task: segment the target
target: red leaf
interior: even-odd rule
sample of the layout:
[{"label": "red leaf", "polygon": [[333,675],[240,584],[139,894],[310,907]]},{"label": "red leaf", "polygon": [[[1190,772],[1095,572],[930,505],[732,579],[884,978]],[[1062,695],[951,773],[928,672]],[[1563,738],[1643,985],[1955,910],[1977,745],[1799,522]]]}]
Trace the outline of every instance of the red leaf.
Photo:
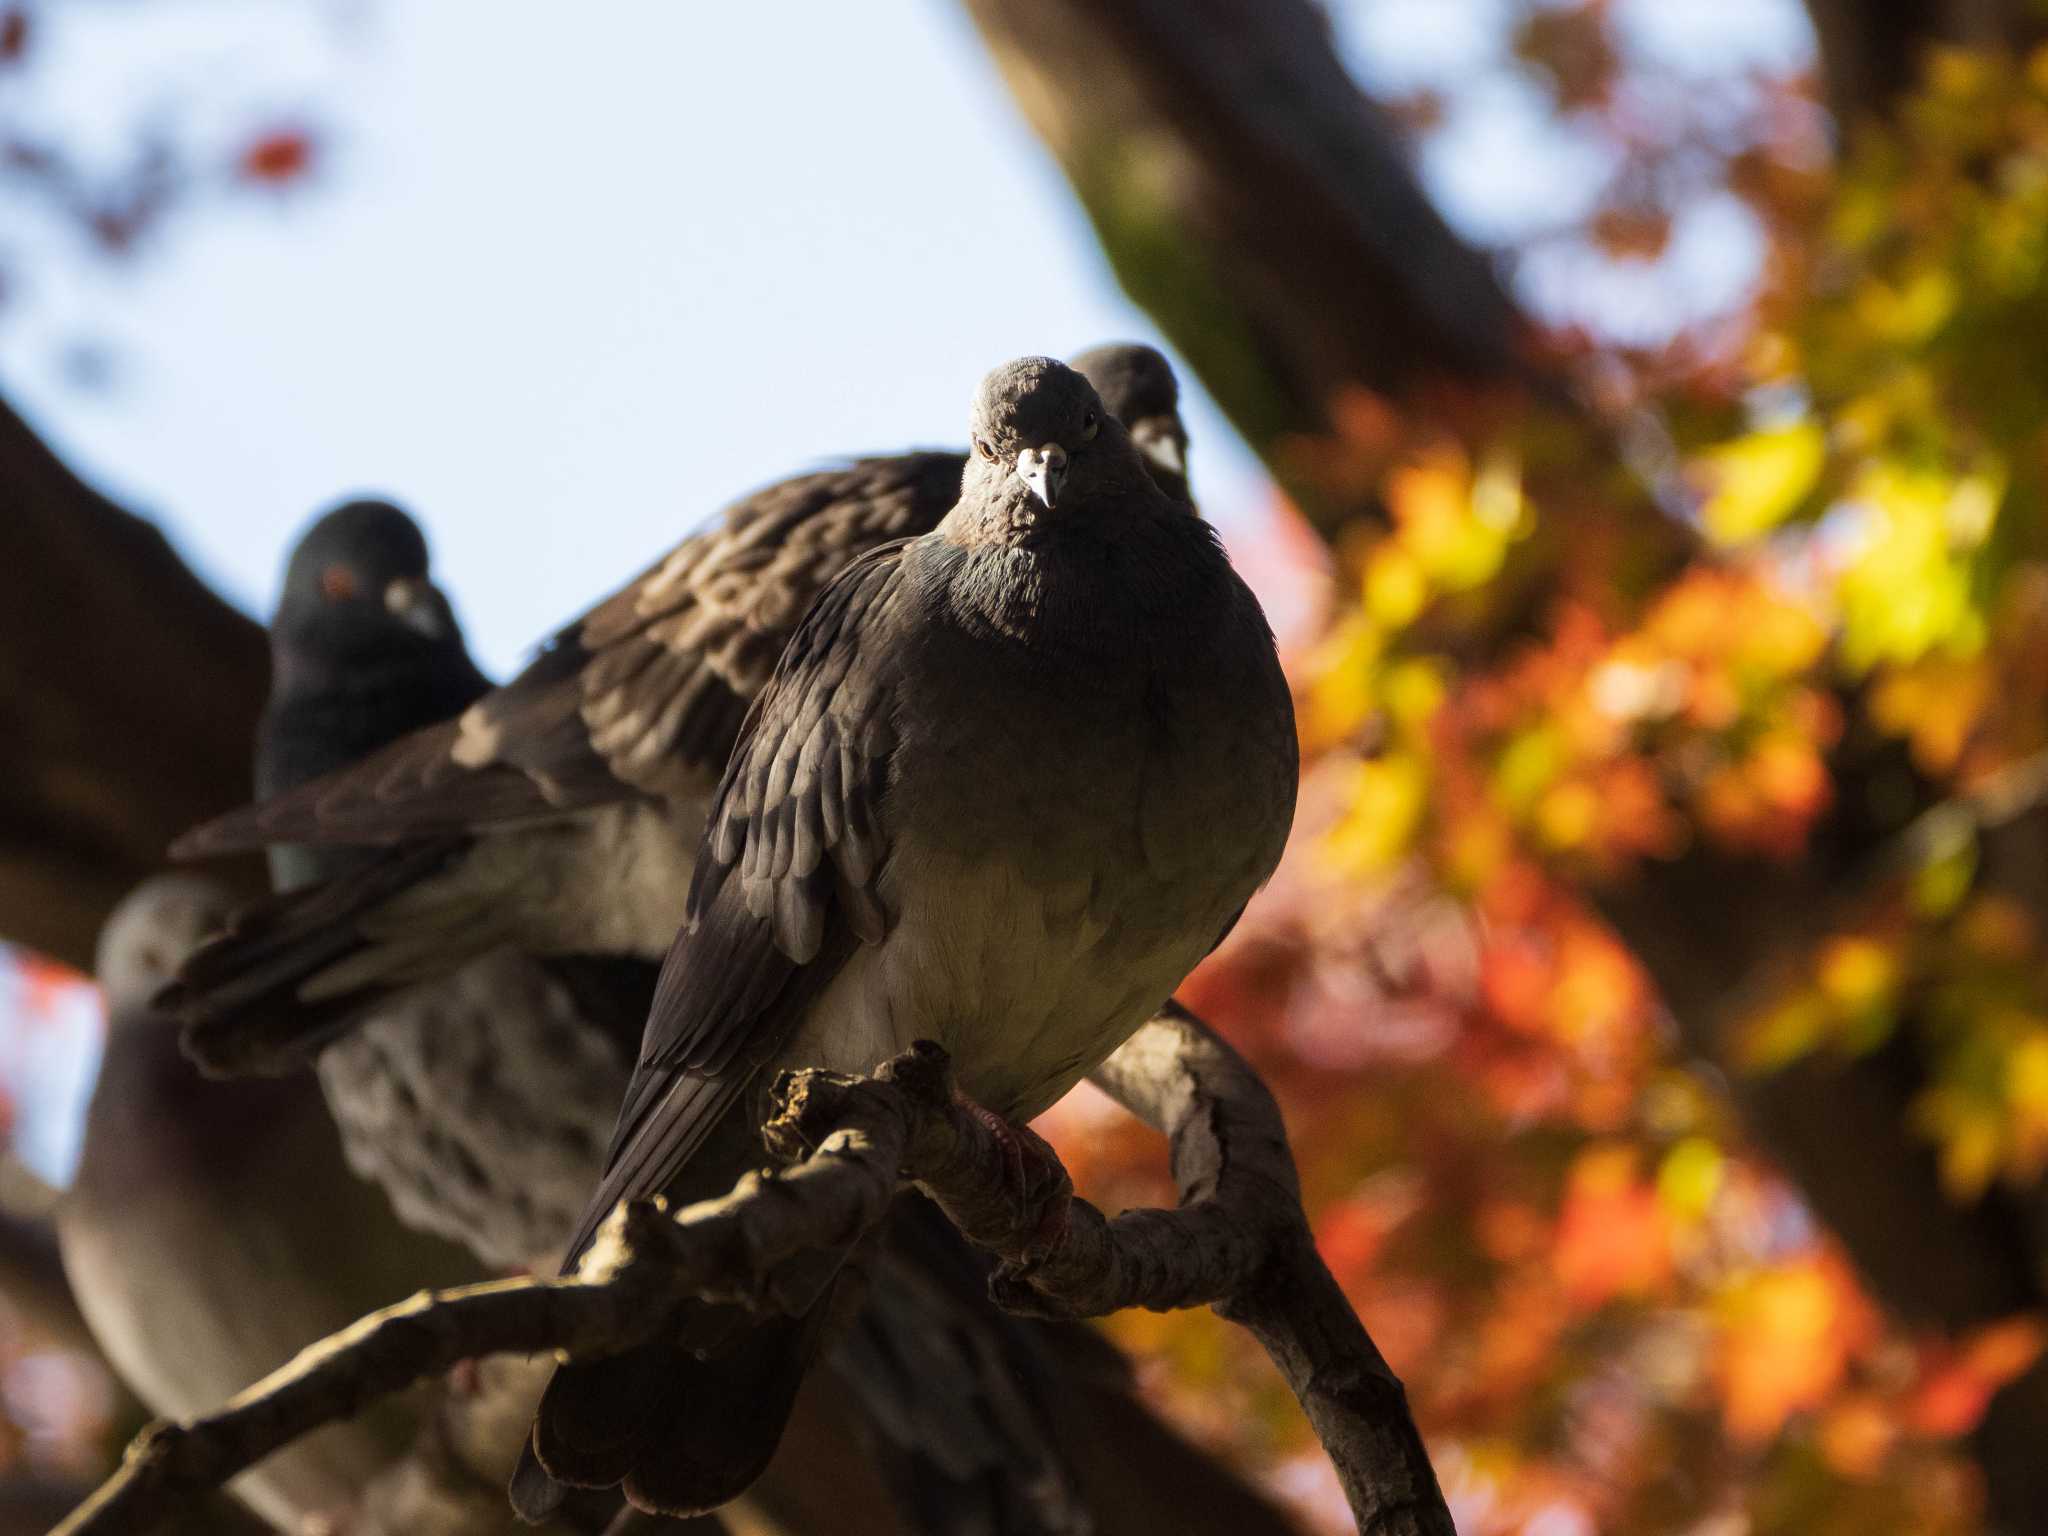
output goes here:
[{"label": "red leaf", "polygon": [[314,141],[307,132],[296,128],[274,130],[257,138],[243,150],[238,163],[239,172],[245,179],[263,184],[280,185],[301,177],[310,169],[314,156]]}]

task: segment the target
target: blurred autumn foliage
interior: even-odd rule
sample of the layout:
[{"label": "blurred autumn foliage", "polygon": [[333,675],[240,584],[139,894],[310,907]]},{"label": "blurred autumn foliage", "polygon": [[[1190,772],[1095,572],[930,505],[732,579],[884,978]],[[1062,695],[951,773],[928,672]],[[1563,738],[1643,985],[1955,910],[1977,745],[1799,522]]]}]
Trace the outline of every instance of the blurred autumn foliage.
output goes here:
[{"label": "blurred autumn foliage", "polygon": [[[1289,446],[1295,468],[1383,508],[1339,532],[1324,625],[1295,667],[1309,767],[1297,842],[1276,884],[1183,996],[1251,1049],[1288,1104],[1324,1253],[1404,1377],[1467,1536],[1512,1532],[1968,1533],[1982,1529],[1999,1462],[1972,1457],[1994,1395],[2040,1367],[2048,1270],[2048,919],[2039,822],[2048,766],[2048,53],[1936,47],[1913,93],[1828,163],[1812,77],[1745,75],[1688,95],[1628,45],[1615,5],[1532,5],[1506,42],[1506,69],[1541,86],[1556,117],[1613,148],[1599,193],[1513,254],[1552,351],[1597,418],[1491,398],[1404,409],[1363,391],[1331,403],[1335,433]],[[1888,1297],[1863,1274],[1885,1237],[1845,1251],[1825,1206],[1762,1150],[1738,1107],[1803,1066],[1814,1126],[1827,1125],[1828,1095],[1868,1070],[1900,1090],[1888,1147],[1836,1144],[1837,1162],[1932,1167],[1943,1199],[2008,1240],[2012,1266],[1974,1309]],[[1158,1390],[1217,1440],[1290,1467],[1290,1484],[1330,1530],[1348,1528],[1311,1442],[1242,1340],[1203,1315],[1119,1319],[1118,1336],[1155,1360]],[[1739,199],[1766,243],[1746,302],[1653,335],[1599,327],[1598,273],[1663,259],[1673,222],[1702,197]],[[1689,909],[1740,930],[1747,972],[1686,976],[1684,906],[1643,900],[1704,869]],[[1092,1119],[1061,1142],[1112,1190],[1157,1199],[1129,1167],[1142,1149]],[[1550,305],[1531,251],[1569,244],[1593,290]],[[1456,82],[1409,96],[1397,120],[1427,141]],[[1944,1265],[1902,1215],[1895,1268]],[[2039,1529],[2048,1507],[2012,1508],[2005,1528]]]},{"label": "blurred autumn foliage", "polygon": [[[2041,1528],[2048,1443],[2048,569],[2048,51],[2030,50],[2031,3],[1809,3],[1821,54],[1720,47],[1711,58],[1645,42],[1645,18],[1706,10],[1677,0],[1440,0],[1389,10],[1483,19],[1490,55],[1373,81],[1390,121],[1429,164],[1483,100],[1524,99],[1568,166],[1487,233],[1536,334],[1515,339],[1564,390],[1473,379],[1402,398],[1352,384],[1319,401],[1329,431],[1244,429],[1314,523],[1283,501],[1237,544],[1284,615],[1308,764],[1296,842],[1278,880],[1182,995],[1246,1047],[1286,1104],[1323,1253],[1406,1382],[1465,1536],[1955,1536]],[[1333,1531],[1346,1527],[1328,1465],[1252,1342],[1205,1312],[1115,1319],[1159,1400]],[[294,120],[259,123],[206,151],[143,136],[132,161],[86,172],[23,122],[0,114],[0,180],[124,251],[177,191],[208,183],[272,190],[321,168],[321,132]],[[1170,1199],[1154,1139],[1084,1091],[1055,1111],[1050,1128],[1084,1187],[1113,1204]],[[1175,176],[1145,182],[1147,223],[1120,227],[1109,208],[1124,161],[1101,156],[1075,183],[1101,234],[1161,260]],[[39,7],[0,1],[0,77],[34,55]],[[1004,18],[1061,7],[968,0],[991,40],[1058,51]],[[1232,360],[1237,328],[1180,337],[1188,361]],[[1026,106],[1060,123],[1055,90],[1082,77],[1040,69]],[[1278,390],[1205,367],[1225,406]],[[1118,268],[1142,303],[1171,297],[1172,285],[1132,262]],[[1327,339],[1256,313],[1262,343]],[[1071,171],[1093,145],[1036,123]],[[1746,0],[1737,12],[1798,16],[1792,1]]]}]

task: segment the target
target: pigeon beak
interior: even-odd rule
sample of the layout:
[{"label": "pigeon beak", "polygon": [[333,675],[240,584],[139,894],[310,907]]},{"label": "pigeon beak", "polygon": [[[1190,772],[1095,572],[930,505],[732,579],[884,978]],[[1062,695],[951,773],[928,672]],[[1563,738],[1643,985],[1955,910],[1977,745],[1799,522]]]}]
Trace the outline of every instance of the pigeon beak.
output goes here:
[{"label": "pigeon beak", "polygon": [[1132,427],[1131,434],[1135,443],[1150,461],[1171,474],[1178,475],[1185,473],[1185,451],[1183,443],[1170,418],[1153,417],[1141,420]]},{"label": "pigeon beak", "polygon": [[388,583],[384,590],[384,605],[388,613],[413,630],[430,639],[438,640],[446,637],[450,631],[449,611],[446,601],[432,583],[421,577],[400,577]]},{"label": "pigeon beak", "polygon": [[1055,441],[1032,448],[1026,448],[1018,452],[1015,471],[1039,501],[1048,509],[1056,507],[1060,487],[1066,476],[1068,461],[1067,451]]}]

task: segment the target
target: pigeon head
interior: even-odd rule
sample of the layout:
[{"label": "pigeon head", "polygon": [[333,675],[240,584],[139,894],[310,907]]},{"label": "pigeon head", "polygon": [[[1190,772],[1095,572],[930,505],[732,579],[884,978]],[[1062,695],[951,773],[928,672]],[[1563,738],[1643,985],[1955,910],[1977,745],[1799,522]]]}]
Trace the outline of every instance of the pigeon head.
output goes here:
[{"label": "pigeon head", "polygon": [[1098,346],[1075,357],[1071,365],[1091,382],[1107,410],[1124,424],[1162,490],[1180,500],[1187,500],[1186,463],[1188,435],[1178,411],[1179,382],[1168,360],[1156,349],[1138,342]]},{"label": "pigeon head", "polygon": [[427,543],[414,520],[394,505],[373,499],[347,502],[321,515],[302,536],[288,562],[276,627],[291,639],[341,653],[389,647],[393,642],[461,644],[448,599],[430,582]]},{"label": "pigeon head", "polygon": [[100,932],[95,954],[95,973],[113,1016],[119,1009],[148,998],[172,980],[183,961],[205,939],[225,929],[235,904],[226,891],[215,882],[197,875],[176,873],[156,876],[136,888],[117,905]]},{"label": "pigeon head", "polygon": [[1087,377],[1053,358],[1027,357],[1000,366],[984,379],[975,397],[971,420],[973,451],[970,474],[980,487],[1034,522],[1086,501],[1094,493],[1123,491],[1148,481],[1142,463],[1124,427],[1110,414]]}]

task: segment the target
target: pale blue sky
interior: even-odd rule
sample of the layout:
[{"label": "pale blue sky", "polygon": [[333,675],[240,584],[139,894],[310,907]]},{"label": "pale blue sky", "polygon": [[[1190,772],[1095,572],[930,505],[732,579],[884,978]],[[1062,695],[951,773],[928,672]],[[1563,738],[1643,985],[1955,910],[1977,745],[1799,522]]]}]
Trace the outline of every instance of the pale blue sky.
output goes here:
[{"label": "pale blue sky", "polygon": [[[334,135],[317,182],[275,202],[244,197],[198,212],[127,265],[77,258],[69,232],[47,230],[26,291],[0,317],[0,383],[75,460],[124,500],[163,519],[204,574],[247,607],[267,609],[287,540],[313,509],[349,489],[383,489],[420,513],[481,657],[496,669],[739,491],[838,454],[957,439],[972,383],[1002,357],[1153,333],[1115,286],[1064,181],[1022,124],[961,9],[949,0],[771,1],[741,6],[614,0],[576,12],[516,1],[175,0],[146,7],[85,0],[47,13],[29,89],[75,143],[125,144],[134,124],[175,112],[201,142],[225,143],[260,113],[311,107]],[[1434,190],[1467,229],[1500,240],[1569,215],[1601,168],[1601,154],[1502,64],[1511,0],[1349,0],[1333,9],[1346,54],[1375,87],[1453,86],[1452,114],[1423,157]],[[1757,254],[1746,212],[1722,199],[1691,212],[1659,269],[1584,272],[1562,257],[1532,265],[1524,280],[1561,311],[1581,307],[1590,281],[1615,326],[1650,334],[1739,298]],[[1712,71],[1748,59],[1795,67],[1809,44],[1791,0],[1619,0],[1623,31],[1661,54]],[[1191,410],[1204,505],[1227,526],[1266,493],[1256,465],[1198,393]],[[81,335],[112,353],[112,386],[82,392],[59,363]]]},{"label": "pale blue sky", "polygon": [[[265,24],[266,51],[188,25],[136,43],[137,7],[83,8],[99,57],[51,61],[68,101],[124,99],[106,56],[128,59],[135,79],[161,78],[171,57],[191,58],[180,71],[220,89],[220,59],[244,56],[286,103],[309,91],[338,136],[321,183],[275,207],[245,198],[185,221],[133,267],[43,262],[31,301],[0,330],[0,378],[63,447],[125,500],[160,515],[205,574],[249,606],[267,605],[286,540],[312,508],[348,488],[380,487],[418,510],[481,655],[496,669],[737,492],[833,455],[963,438],[966,398],[984,369],[1018,352],[1063,352],[1151,329],[1117,292],[1059,175],[1029,136],[957,8],[940,0],[717,7],[619,0],[579,12],[468,0],[377,10],[339,47],[305,16]],[[1201,402],[1193,423],[1201,484],[1220,512],[1257,494],[1254,466]],[[85,330],[118,348],[114,389],[81,394],[54,365],[59,341]]]}]

